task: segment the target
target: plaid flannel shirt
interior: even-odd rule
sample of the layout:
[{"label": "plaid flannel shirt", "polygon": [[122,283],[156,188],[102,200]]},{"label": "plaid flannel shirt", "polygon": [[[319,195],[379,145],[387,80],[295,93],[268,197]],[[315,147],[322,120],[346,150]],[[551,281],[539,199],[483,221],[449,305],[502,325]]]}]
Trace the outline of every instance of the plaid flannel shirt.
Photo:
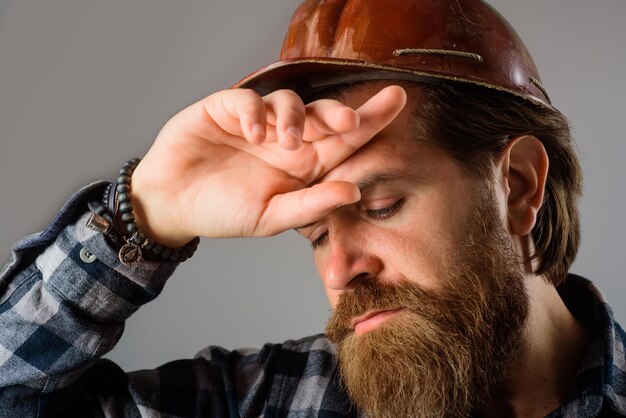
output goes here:
[{"label": "plaid flannel shirt", "polygon": [[[359,415],[340,385],[334,346],[322,335],[278,344],[268,344],[256,351],[228,351],[218,347],[207,347],[193,359],[174,361],[156,369],[126,373],[111,361],[99,358],[113,347],[122,334],[125,320],[142,305],[156,297],[176,267],[174,263],[141,262],[128,267],[121,264],[103,236],[85,227],[88,200],[99,200],[106,183],[98,182],[84,188],[72,197],[45,231],[26,238],[14,246],[11,259],[0,275],[0,417],[267,417],[355,417]],[[624,350],[626,336],[597,289],[586,279],[571,275],[559,291],[574,314],[589,325],[592,332],[591,343],[566,402],[548,417],[626,417],[626,356]]]}]

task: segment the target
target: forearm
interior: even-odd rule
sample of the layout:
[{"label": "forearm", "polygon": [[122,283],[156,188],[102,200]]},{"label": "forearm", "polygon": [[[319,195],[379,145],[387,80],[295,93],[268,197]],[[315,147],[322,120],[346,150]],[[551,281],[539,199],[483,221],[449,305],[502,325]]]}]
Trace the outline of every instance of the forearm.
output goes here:
[{"label": "forearm", "polygon": [[[115,345],[121,335],[125,320],[142,305],[156,297],[175,268],[176,263],[156,263],[145,261],[126,267],[119,262],[115,249],[110,247],[104,236],[86,227],[87,201],[102,188],[102,184],[80,192],[66,205],[49,228],[41,234],[30,237],[15,246],[13,258],[0,277],[0,396],[0,405],[19,405],[20,413],[32,407],[33,417],[41,396],[48,397],[58,389],[66,388],[81,377],[81,373]],[[78,396],[76,391],[61,390],[68,396]]]}]

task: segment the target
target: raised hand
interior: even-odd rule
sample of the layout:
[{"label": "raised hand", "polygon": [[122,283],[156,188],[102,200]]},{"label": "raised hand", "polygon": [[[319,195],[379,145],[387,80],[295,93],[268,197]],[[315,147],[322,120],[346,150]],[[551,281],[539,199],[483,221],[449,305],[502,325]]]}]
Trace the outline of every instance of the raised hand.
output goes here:
[{"label": "raised hand", "polygon": [[132,191],[138,225],[148,236],[169,247],[178,247],[197,235],[209,237],[237,237],[268,236],[316,221],[337,207],[358,201],[361,195],[354,184],[343,182],[327,182],[311,185],[365,144],[396,117],[406,103],[406,93],[399,86],[388,86],[355,110],[335,100],[318,100],[307,105],[292,91],[280,90],[263,97],[250,90],[236,89],[217,92],[181,111],[166,124],[133,175]]}]

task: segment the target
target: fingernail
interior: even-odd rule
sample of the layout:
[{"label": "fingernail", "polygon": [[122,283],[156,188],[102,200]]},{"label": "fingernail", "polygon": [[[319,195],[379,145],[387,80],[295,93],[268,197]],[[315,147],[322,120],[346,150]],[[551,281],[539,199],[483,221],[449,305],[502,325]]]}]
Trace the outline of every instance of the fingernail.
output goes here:
[{"label": "fingernail", "polygon": [[251,132],[256,135],[264,135],[265,131],[264,126],[260,123],[255,123],[252,127]]},{"label": "fingernail", "polygon": [[297,140],[300,140],[302,136],[302,132],[297,128],[294,126],[289,126],[286,131]]}]

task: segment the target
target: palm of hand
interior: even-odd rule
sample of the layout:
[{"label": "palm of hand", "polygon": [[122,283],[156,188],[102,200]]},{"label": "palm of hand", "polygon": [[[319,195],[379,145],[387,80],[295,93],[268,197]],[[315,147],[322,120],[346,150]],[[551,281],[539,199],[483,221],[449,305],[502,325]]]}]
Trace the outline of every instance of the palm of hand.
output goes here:
[{"label": "palm of hand", "polygon": [[[326,182],[309,186],[347,158],[395,118],[405,104],[406,96],[401,88],[394,86],[383,90],[355,111],[335,101],[323,100],[304,106],[293,93],[277,92],[262,98],[248,91],[223,91],[191,106],[174,117],[162,130],[153,146],[135,172],[133,193],[141,193],[142,209],[153,230],[156,222],[169,225],[170,232],[154,232],[158,235],[180,233],[180,241],[198,235],[213,237],[268,236],[315,221],[339,205],[353,203],[360,197],[355,185],[343,182]],[[297,128],[295,137],[288,132],[289,126]],[[262,121],[263,133],[258,133],[258,124]]]}]

